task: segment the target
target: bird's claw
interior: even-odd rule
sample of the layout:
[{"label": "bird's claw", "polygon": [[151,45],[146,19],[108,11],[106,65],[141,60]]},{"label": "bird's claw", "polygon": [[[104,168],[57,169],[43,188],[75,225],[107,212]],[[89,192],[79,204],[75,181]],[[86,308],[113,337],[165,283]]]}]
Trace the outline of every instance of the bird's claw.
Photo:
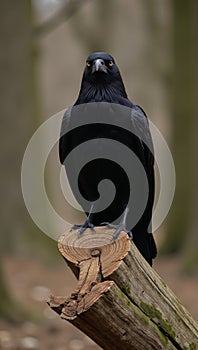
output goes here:
[{"label": "bird's claw", "polygon": [[81,236],[86,229],[89,228],[90,228],[92,232],[96,232],[95,231],[94,225],[89,222],[85,222],[83,225],[77,224],[75,224],[71,227],[70,232],[74,230],[75,230],[79,229],[77,233],[78,236]]},{"label": "bird's claw", "polygon": [[116,229],[114,233],[113,234],[111,241],[114,242],[118,237],[122,231],[123,231],[128,234],[129,238],[132,239],[133,237],[132,232],[127,230],[125,226],[119,225],[115,227],[117,228]]},{"label": "bird's claw", "polygon": [[110,229],[116,229],[117,227],[117,226],[112,224],[108,222],[105,222],[101,223],[101,226],[105,226]]},{"label": "bird's claw", "polygon": [[112,224],[107,222],[104,222],[100,225],[104,225],[108,228],[111,229],[115,229],[115,232],[113,233],[111,241],[113,242],[114,241],[118,238],[119,234],[123,231],[128,234],[129,238],[132,239],[133,237],[132,232],[127,230],[125,226],[121,224],[117,225]]}]

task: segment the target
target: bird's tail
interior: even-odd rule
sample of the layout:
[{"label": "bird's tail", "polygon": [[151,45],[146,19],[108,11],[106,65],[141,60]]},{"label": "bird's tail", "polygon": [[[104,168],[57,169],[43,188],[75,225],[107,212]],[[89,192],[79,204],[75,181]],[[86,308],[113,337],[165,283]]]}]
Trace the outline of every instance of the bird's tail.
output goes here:
[{"label": "bird's tail", "polygon": [[152,260],[153,259],[156,257],[157,253],[157,249],[155,241],[152,233],[150,233],[149,235],[148,233],[149,239],[149,248]]},{"label": "bird's tail", "polygon": [[155,258],[157,254],[157,250],[153,235],[152,233],[148,233],[146,229],[145,231],[145,226],[144,229],[138,226],[138,229],[136,228],[132,230],[133,237],[133,241],[136,246],[140,252],[150,265],[152,266],[152,259],[154,259]]}]

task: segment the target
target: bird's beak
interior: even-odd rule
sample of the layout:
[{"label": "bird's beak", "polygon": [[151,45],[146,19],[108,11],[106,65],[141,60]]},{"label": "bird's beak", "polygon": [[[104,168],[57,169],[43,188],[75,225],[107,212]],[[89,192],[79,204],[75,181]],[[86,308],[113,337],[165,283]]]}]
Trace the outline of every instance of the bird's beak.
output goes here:
[{"label": "bird's beak", "polygon": [[104,61],[101,59],[96,59],[93,64],[92,69],[92,73],[98,72],[98,71],[106,73],[108,73],[107,70],[107,68]]}]

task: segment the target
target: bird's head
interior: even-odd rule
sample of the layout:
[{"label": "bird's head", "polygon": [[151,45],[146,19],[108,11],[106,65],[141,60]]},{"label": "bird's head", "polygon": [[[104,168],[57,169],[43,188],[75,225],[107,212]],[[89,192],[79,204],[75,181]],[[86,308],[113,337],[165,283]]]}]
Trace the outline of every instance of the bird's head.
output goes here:
[{"label": "bird's head", "polygon": [[110,55],[104,52],[96,52],[92,54],[87,58],[86,62],[86,66],[84,72],[84,79],[93,83],[101,82],[102,83],[110,83],[117,78],[117,80],[120,76],[120,74],[118,68],[113,57]]},{"label": "bird's head", "polygon": [[78,99],[76,104],[88,102],[99,101],[103,101],[114,102],[115,96],[119,95],[123,97],[123,98],[127,98],[127,96],[123,82],[118,68],[113,57],[109,54],[104,52],[95,52],[88,56],[85,67],[83,75],[81,87]]}]

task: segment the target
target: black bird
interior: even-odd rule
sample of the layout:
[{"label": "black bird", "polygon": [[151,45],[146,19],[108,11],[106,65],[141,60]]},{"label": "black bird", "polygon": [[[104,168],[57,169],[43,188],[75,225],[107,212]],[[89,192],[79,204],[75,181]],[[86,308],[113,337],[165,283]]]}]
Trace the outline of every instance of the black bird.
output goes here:
[{"label": "black bird", "polygon": [[[59,153],[60,161],[65,167],[70,185],[75,197],[86,213],[87,219],[84,225],[74,225],[74,228],[79,228],[79,235],[88,227],[94,230],[94,226],[108,224],[116,229],[113,239],[115,239],[123,229],[132,237],[135,244],[148,263],[152,266],[152,259],[156,257],[157,252],[151,228],[152,211],[155,191],[153,146],[147,118],[142,108],[134,104],[128,99],[124,85],[118,68],[113,57],[105,52],[95,52],[87,58],[79,94],[74,106],[68,108],[63,118],[59,146]],[[79,156],[75,159],[75,153],[68,164],[67,157],[79,145],[92,140],[93,148],[105,150],[107,146],[103,139],[110,139],[109,149],[115,154],[123,152],[117,141],[123,144],[137,156],[145,171],[149,190],[147,201],[142,214],[138,221],[130,227],[131,220],[134,210],[129,203],[130,189],[134,179],[128,178],[122,167],[113,160],[102,157],[89,161],[87,165],[82,168],[78,175],[77,166]],[[100,196],[97,185],[104,179],[108,179],[114,183],[116,190],[115,198],[106,209],[99,211],[93,206]],[[88,210],[78,192],[91,204]],[[87,113],[93,117],[93,123],[87,122]],[[91,152],[88,145],[83,154]],[[118,125],[113,121],[120,115]],[[97,121],[102,116],[102,123]],[[115,220],[121,217],[120,222]],[[122,158],[127,156],[123,153]]]}]

